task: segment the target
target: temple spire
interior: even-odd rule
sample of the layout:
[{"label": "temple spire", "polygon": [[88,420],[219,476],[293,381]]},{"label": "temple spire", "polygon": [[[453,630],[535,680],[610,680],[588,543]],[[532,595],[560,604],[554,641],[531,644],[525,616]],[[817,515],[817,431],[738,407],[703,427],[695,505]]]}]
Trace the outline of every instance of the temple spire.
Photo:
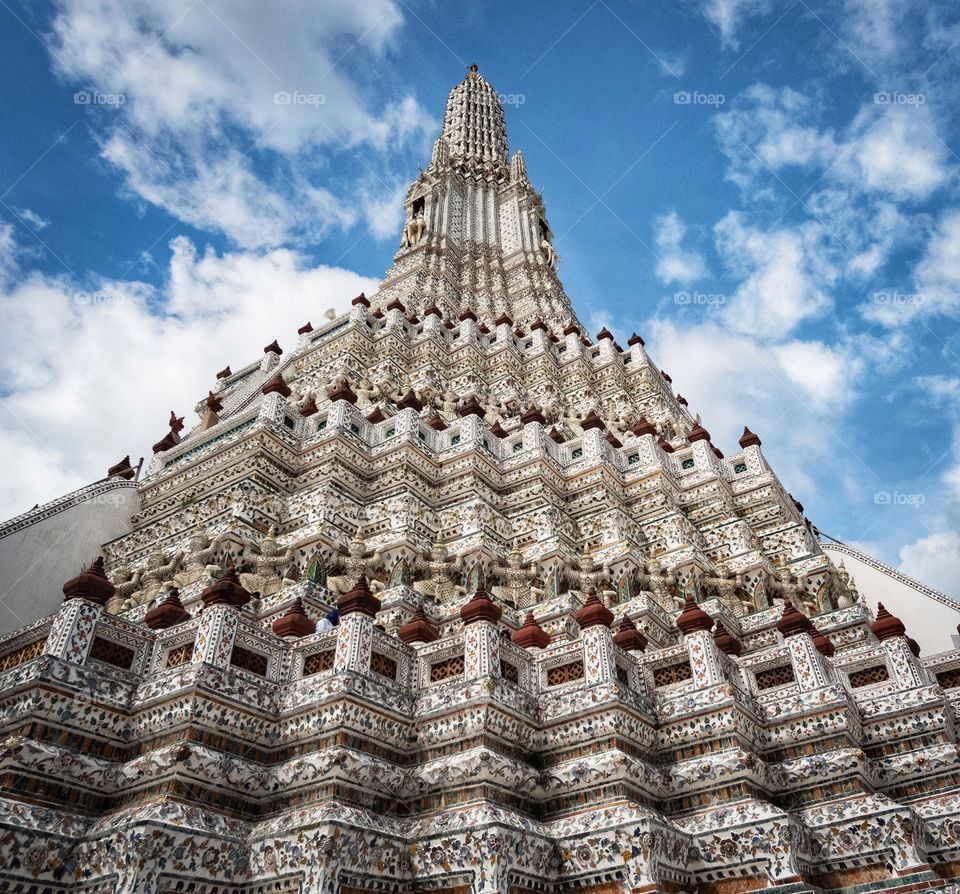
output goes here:
[{"label": "temple spire", "polygon": [[479,73],[478,68],[474,63],[470,68],[465,79],[450,91],[445,112],[442,135],[446,142],[451,160],[471,162],[478,164],[506,165],[508,161],[508,142],[503,107],[497,94],[491,85]]}]

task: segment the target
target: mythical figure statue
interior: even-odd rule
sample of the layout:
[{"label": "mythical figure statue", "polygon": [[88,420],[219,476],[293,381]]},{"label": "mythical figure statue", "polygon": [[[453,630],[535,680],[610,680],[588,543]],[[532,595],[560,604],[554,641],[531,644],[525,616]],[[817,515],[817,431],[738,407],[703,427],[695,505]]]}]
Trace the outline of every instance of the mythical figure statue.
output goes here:
[{"label": "mythical figure statue", "polygon": [[141,587],[142,569],[132,573],[128,565],[124,563],[118,566],[115,571],[113,581],[115,588],[115,593],[108,603],[107,608],[108,613],[116,613],[129,606],[130,595],[134,593]]},{"label": "mythical figure statue", "polygon": [[737,618],[753,611],[752,601],[745,594],[743,574],[734,574],[724,562],[716,562],[717,576],[704,576],[703,582],[715,588],[719,599]]},{"label": "mythical figure statue", "polygon": [[546,260],[547,265],[556,272],[559,264],[559,256],[554,248],[545,236],[540,242],[540,246]]},{"label": "mythical figure statue", "polygon": [[790,571],[782,567],[777,570],[770,578],[768,582],[769,589],[776,594],[775,599],[783,600],[789,598],[795,606],[809,616],[817,614],[820,610],[815,597],[809,594],[798,578]]},{"label": "mythical figure statue", "polygon": [[259,545],[260,553],[253,557],[255,571],[242,573],[240,577],[242,585],[251,592],[259,592],[263,597],[277,592],[285,585],[289,585],[296,582],[285,578],[284,573],[292,564],[296,546],[292,544],[285,552],[281,553],[276,540],[276,527],[271,525]]},{"label": "mythical figure statue", "polygon": [[504,581],[504,585],[494,585],[491,590],[494,596],[511,604],[517,608],[526,608],[534,605],[543,599],[544,589],[534,586],[533,582],[538,580],[537,562],[531,562],[529,568],[525,567],[525,561],[522,553],[515,545],[508,554],[506,564],[498,564],[492,569],[494,574]]},{"label": "mythical figure statue", "polygon": [[383,588],[382,582],[375,579],[373,573],[380,563],[380,553],[376,550],[370,560],[366,558],[367,546],[359,528],[347,545],[347,556],[340,558],[340,575],[327,575],[327,589],[333,593],[340,595],[347,593],[352,589],[361,574],[367,576],[371,590],[377,591]]},{"label": "mythical figure statue", "polygon": [[425,219],[422,211],[417,211],[405,225],[401,242],[401,249],[407,249],[415,247],[420,241],[427,227]]},{"label": "mythical figure statue", "polygon": [[187,557],[183,568],[174,577],[174,581],[180,589],[200,580],[211,580],[220,570],[220,565],[215,560],[220,550],[220,546],[226,537],[226,533],[219,534],[211,540],[210,534],[203,531],[196,531],[189,538]]},{"label": "mythical figure statue", "polygon": [[183,553],[179,552],[168,562],[166,556],[158,547],[147,557],[147,567],[143,575],[141,590],[131,597],[133,605],[139,605],[151,602],[160,592],[164,583],[172,580],[180,565]]},{"label": "mythical figure statue", "polygon": [[439,603],[450,601],[465,592],[465,587],[453,582],[455,577],[461,572],[464,566],[462,557],[458,555],[451,558],[445,545],[438,541],[433,544],[430,550],[414,560],[414,570],[426,573],[426,577],[416,580],[413,587],[416,592],[433,597]]},{"label": "mythical figure statue", "polygon": [[666,611],[671,612],[683,606],[685,600],[673,592],[678,579],[670,572],[663,573],[662,566],[658,560],[651,558],[645,562],[644,570],[640,576],[640,585],[651,592],[656,602]]}]

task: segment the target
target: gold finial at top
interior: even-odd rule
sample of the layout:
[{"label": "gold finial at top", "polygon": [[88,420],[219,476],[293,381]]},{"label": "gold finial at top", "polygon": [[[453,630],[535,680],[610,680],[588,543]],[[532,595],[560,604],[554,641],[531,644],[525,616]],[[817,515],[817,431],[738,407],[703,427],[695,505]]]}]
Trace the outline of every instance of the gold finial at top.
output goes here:
[{"label": "gold finial at top", "polygon": [[468,77],[473,78],[477,76],[479,70],[477,65],[478,64],[474,63],[469,66],[468,73]]}]

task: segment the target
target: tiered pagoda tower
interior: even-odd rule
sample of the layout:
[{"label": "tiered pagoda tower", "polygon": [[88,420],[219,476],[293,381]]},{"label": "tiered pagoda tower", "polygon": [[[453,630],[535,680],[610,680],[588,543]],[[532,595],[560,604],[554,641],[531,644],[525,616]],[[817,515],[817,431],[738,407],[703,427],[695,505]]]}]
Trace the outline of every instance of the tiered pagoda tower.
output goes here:
[{"label": "tiered pagoda tower", "polygon": [[174,412],[142,482],[132,532],[104,545],[103,559],[66,584],[60,612],[0,640],[3,796],[0,800],[0,889],[16,891],[356,894],[697,891],[733,894],[763,887],[799,891],[941,888],[960,875],[960,800],[955,710],[960,694],[960,652],[922,658],[897,617],[868,611],[851,580],[822,553],[810,524],[764,459],[760,439],[746,428],[735,453],[725,456],[635,334],[624,349],[608,331],[586,334],[563,289],[546,211],[518,150],[510,157],[502,105],[475,65],[451,93],[430,165],[409,188],[401,247],[376,296],[357,296],[347,316],[300,329],[295,343],[273,341],[247,367],[220,370],[190,429]]}]

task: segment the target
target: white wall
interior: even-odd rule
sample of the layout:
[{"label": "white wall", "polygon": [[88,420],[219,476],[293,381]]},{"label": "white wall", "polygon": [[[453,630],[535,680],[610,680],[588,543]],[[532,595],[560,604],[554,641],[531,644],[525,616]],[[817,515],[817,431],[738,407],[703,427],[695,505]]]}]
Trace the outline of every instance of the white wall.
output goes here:
[{"label": "white wall", "polygon": [[6,633],[56,611],[63,600],[62,585],[99,555],[102,544],[132,530],[131,516],[139,510],[139,494],[131,482],[114,479],[97,483],[0,525],[0,634]]},{"label": "white wall", "polygon": [[909,635],[917,641],[924,656],[945,652],[955,648],[954,639],[958,637],[957,626],[960,621],[960,604],[867,556],[849,547],[843,547],[830,543],[820,543],[823,549],[837,566],[842,561],[856,584],[861,595],[875,614],[878,602],[882,602],[888,611],[902,620]]}]

